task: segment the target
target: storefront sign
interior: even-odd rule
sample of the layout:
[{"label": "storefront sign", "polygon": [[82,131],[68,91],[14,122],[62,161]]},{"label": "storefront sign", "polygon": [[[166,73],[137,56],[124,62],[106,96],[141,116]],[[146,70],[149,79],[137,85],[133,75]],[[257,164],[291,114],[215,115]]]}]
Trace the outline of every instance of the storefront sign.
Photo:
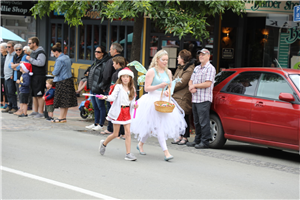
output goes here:
[{"label": "storefront sign", "polygon": [[296,26],[300,26],[300,22],[296,22],[283,20],[276,20],[271,18],[267,18],[266,20],[266,24],[267,26],[271,26],[281,28],[290,28]]},{"label": "storefront sign", "polygon": [[223,48],[222,51],[222,58],[225,59],[233,59],[234,57],[234,49],[232,48]]},{"label": "storefront sign", "polygon": [[255,2],[247,1],[249,2],[245,4],[246,8],[246,12],[264,13],[268,12],[269,13],[292,13],[295,6],[299,5],[299,1],[266,1],[260,6]]},{"label": "storefront sign", "polygon": [[20,15],[27,16],[31,16],[31,14],[30,10],[34,5],[37,2],[29,1],[1,1],[1,14],[14,15]]},{"label": "storefront sign", "polygon": [[88,11],[87,11],[85,15],[84,16],[84,17],[88,17],[92,19],[99,19],[100,17],[100,11],[96,10],[90,10]]},{"label": "storefront sign", "polygon": [[300,30],[299,26],[295,26],[295,27],[289,29],[288,32],[288,34],[289,32],[288,37],[285,38],[286,43],[290,44],[294,43],[297,39],[300,39]]}]

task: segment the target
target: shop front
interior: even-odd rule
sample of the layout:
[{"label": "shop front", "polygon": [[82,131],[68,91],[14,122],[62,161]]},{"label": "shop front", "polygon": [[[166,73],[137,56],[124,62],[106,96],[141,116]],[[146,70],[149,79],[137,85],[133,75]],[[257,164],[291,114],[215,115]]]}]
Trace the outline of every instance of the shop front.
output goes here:
[{"label": "shop front", "polygon": [[1,1],[1,26],[2,26],[18,35],[26,41],[21,43],[23,46],[27,45],[28,38],[35,36],[36,36],[36,21],[31,15],[30,8],[34,6],[34,2],[24,1]]},{"label": "shop front", "polygon": [[[300,22],[293,22],[293,7],[299,5],[299,1],[267,1],[261,6],[251,3],[246,3],[246,14],[242,17],[236,17],[232,14],[228,13],[223,16],[221,33],[220,54],[220,68],[249,67],[279,67],[278,65],[284,68],[295,68],[299,69],[300,55]],[[278,60],[279,64],[275,61]]]},{"label": "shop front", "polygon": [[72,68],[74,77],[79,78],[83,76],[83,72],[92,64],[95,58],[94,51],[98,46],[104,46],[108,52],[111,44],[115,42],[119,43],[124,47],[123,55],[125,58],[130,59],[131,46],[133,29],[133,20],[125,21],[115,20],[111,22],[107,20],[101,21],[101,18],[97,17],[97,11],[88,10],[85,17],[82,19],[83,25],[76,27],[74,26],[70,27],[65,20],[62,14],[54,12],[50,15],[47,29],[49,32],[46,42],[47,53],[49,58],[48,69],[50,74],[52,70],[55,62],[55,57],[51,53],[51,47],[57,42],[61,43],[62,51],[72,59],[73,63]]}]

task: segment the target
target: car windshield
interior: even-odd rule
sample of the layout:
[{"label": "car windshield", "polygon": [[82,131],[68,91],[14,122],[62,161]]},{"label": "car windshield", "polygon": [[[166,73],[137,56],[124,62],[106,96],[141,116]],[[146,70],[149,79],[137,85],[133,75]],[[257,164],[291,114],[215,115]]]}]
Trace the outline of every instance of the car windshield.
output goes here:
[{"label": "car windshield", "polygon": [[293,75],[289,75],[295,86],[297,87],[298,91],[300,91],[300,74],[291,74]]}]

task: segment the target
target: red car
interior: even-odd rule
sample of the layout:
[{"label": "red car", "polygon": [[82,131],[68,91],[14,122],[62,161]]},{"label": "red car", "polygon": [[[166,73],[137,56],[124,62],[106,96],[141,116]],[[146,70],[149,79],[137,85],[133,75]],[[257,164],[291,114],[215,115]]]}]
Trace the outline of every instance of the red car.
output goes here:
[{"label": "red car", "polygon": [[210,118],[212,138],[210,145],[213,148],[221,148],[225,143],[227,139],[262,145],[273,148],[293,150],[299,152],[300,134],[300,70],[273,68],[235,68],[224,70],[216,75],[213,92],[213,102],[211,106],[211,113]]}]

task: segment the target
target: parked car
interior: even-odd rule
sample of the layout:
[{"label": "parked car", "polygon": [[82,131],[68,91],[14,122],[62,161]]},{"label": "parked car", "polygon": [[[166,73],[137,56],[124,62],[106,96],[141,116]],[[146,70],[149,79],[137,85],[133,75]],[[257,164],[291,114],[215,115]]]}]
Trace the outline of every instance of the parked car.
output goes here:
[{"label": "parked car", "polygon": [[262,145],[273,148],[293,150],[299,152],[300,134],[300,70],[273,68],[235,68],[231,69],[226,69],[216,75],[213,92],[213,102],[211,106],[211,115],[210,120],[212,137],[210,147],[215,148],[221,148],[225,143],[227,139],[249,143]]}]

